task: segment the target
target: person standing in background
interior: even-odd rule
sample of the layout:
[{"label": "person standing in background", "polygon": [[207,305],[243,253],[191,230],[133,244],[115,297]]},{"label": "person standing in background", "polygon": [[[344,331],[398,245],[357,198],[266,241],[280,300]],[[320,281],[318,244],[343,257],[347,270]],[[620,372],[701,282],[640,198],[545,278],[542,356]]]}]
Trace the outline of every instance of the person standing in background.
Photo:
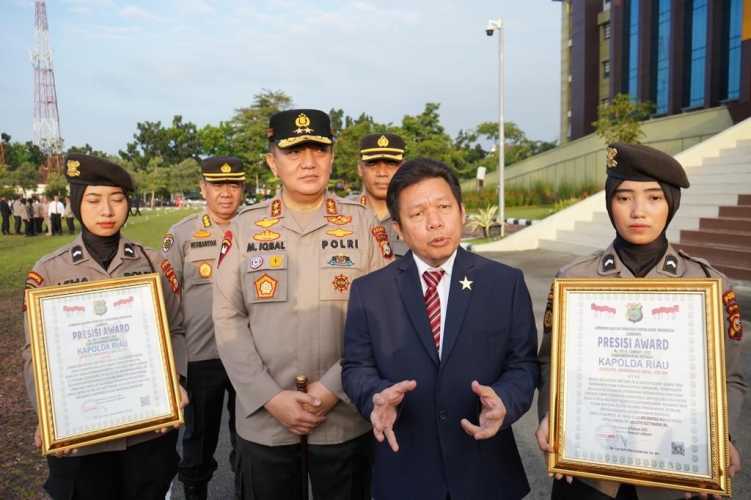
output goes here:
[{"label": "person standing in background", "polygon": [[23,219],[25,230],[25,236],[34,236],[36,233],[35,229],[36,223],[34,216],[33,200],[29,197],[24,204]]},{"label": "person standing in background", "polygon": [[50,229],[48,234],[55,235],[62,235],[62,226],[61,222],[63,213],[65,209],[64,205],[59,200],[59,196],[55,195],[52,201],[48,204],[47,213]]},{"label": "person standing in background", "polygon": [[5,196],[1,196],[0,199],[0,216],[2,219],[2,234],[6,235],[10,234],[10,224],[11,208]]},{"label": "person standing in background", "polygon": [[68,233],[72,235],[75,231],[74,216],[71,205],[71,201],[69,196],[65,196],[65,200],[64,219],[65,217]]},{"label": "person standing in background", "polygon": [[25,209],[23,199],[21,196],[16,196],[12,204],[12,210],[14,221],[14,233],[18,235],[22,234],[22,224],[23,216]]}]

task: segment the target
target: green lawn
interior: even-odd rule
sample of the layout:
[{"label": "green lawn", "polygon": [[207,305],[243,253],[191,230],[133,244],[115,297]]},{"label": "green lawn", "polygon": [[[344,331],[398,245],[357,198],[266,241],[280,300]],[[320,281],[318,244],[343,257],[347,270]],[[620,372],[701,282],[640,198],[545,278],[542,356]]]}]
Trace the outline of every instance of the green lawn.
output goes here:
[{"label": "green lawn", "polygon": [[[66,234],[62,236],[51,236],[41,235],[33,237],[17,236],[13,235],[0,237],[0,292],[23,289],[24,277],[38,259],[73,240],[75,236]],[[131,239],[153,248],[159,248],[162,237],[169,227],[197,209],[165,210],[161,209],[153,212],[144,211],[143,215],[136,217],[130,216],[123,233]]]},{"label": "green lawn", "polygon": [[518,218],[535,220],[544,218],[554,213],[556,210],[553,205],[543,205],[539,206],[531,206],[507,207],[505,211],[505,218]]}]

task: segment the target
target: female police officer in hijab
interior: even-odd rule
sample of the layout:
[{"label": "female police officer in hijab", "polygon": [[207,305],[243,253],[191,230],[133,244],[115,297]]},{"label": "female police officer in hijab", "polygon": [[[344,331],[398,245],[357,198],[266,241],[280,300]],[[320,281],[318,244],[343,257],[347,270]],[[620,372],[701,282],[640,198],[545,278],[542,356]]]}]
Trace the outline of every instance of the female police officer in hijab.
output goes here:
[{"label": "female police officer in hijab", "polygon": [[[65,172],[70,185],[72,211],[81,224],[82,233],[72,242],[41,258],[27,275],[26,287],[31,288],[82,282],[157,272],[161,272],[176,366],[182,378],[186,372],[185,348],[177,284],[171,279],[169,263],[161,260],[158,253],[122,236],[120,231],[129,213],[128,195],[134,190],[130,175],[118,165],[100,158],[71,154],[66,159]],[[49,474],[44,486],[53,499],[163,499],[176,472],[178,457],[176,450],[177,431],[169,428],[78,449],[64,455],[47,457]],[[25,383],[32,404],[36,404],[28,331],[23,351]],[[38,448],[41,444],[38,427],[34,441]],[[187,403],[187,395],[181,390],[183,407]]]},{"label": "female police officer in hijab", "polygon": [[[644,145],[615,144],[608,148],[607,179],[605,189],[608,215],[616,231],[616,238],[607,249],[569,264],[558,272],[557,277],[566,278],[580,277],[625,278],[720,278],[724,289],[723,300],[726,309],[725,334],[730,451],[731,459],[729,472],[731,476],[740,469],[740,454],[732,443],[732,436],[738,432],[737,422],[746,388],[742,372],[740,349],[742,326],[739,309],[726,278],[703,259],[694,258],[672,247],[667,240],[666,231],[680,204],[681,190],[689,187],[689,182],[681,165],[671,156]],[[685,497],[681,492],[645,488],[601,480],[562,478],[559,474],[553,485],[552,498],[564,500],[609,499],[672,499]],[[550,361],[553,292],[551,287],[544,320],[544,333],[539,355],[542,372],[542,386],[538,400],[538,415],[541,420],[536,436],[540,448],[544,453],[553,451],[548,439],[548,417]]]}]

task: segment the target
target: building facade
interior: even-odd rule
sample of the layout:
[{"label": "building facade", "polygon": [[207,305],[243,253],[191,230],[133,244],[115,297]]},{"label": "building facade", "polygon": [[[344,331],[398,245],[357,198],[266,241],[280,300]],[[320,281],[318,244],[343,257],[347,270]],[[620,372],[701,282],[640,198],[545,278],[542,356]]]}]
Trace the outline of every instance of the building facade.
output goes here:
[{"label": "building facade", "polygon": [[561,84],[561,144],[580,138],[593,132],[599,104],[607,102],[619,93],[628,94],[633,100],[653,102],[655,118],[725,105],[736,123],[751,115],[751,0],[556,0],[562,2]]}]

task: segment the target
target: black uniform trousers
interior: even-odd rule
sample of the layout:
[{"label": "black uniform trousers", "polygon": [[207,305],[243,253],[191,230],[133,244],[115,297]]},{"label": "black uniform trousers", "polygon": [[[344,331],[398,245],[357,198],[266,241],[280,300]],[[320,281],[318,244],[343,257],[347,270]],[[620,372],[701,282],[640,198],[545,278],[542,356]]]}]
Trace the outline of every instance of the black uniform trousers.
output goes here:
[{"label": "black uniform trousers", "polygon": [[175,474],[179,457],[176,450],[178,431],[174,430],[156,438],[130,447],[122,451],[106,452],[78,457],[72,456],[61,458],[47,456],[49,476],[43,487],[54,500],[163,500]]},{"label": "black uniform trousers", "polygon": [[235,420],[235,393],[220,359],[213,359],[188,363],[187,389],[190,402],[184,411],[185,423],[182,440],[182,457],[178,470],[178,479],[186,485],[198,485],[208,483],[218,465],[214,457],[221,425],[223,404],[226,391],[228,396],[229,428],[232,446],[229,461],[233,471],[235,470],[235,449],[236,443]]},{"label": "black uniform trousers", "polygon": [[[371,470],[373,459],[373,435],[369,432],[362,436],[340,444],[330,445],[308,445],[308,457],[309,475],[314,500],[371,500]],[[247,441],[238,436],[238,496],[244,500],[299,500],[301,496],[301,444],[268,447]]]},{"label": "black uniform trousers", "polygon": [[2,215],[2,234],[5,235],[9,235],[10,233],[10,216],[8,215]]},{"label": "black uniform trousers", "polygon": [[16,235],[21,234],[22,220],[23,219],[19,216],[13,216],[14,218],[14,231]]},{"label": "black uniform trousers", "polygon": [[74,217],[65,217],[66,222],[69,235],[70,234],[75,234]]},{"label": "black uniform trousers", "polygon": [[51,233],[54,235],[62,235],[63,231],[62,230],[62,217],[59,213],[57,214],[51,214],[50,217]]}]

